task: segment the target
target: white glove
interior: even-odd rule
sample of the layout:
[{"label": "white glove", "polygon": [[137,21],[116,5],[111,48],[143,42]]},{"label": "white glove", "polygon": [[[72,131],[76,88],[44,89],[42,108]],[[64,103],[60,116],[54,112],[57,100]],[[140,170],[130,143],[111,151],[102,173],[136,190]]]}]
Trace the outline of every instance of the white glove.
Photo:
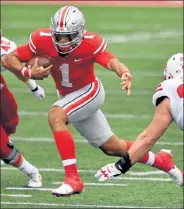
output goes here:
[{"label": "white glove", "polygon": [[100,181],[107,181],[105,180],[110,179],[117,176],[121,175],[121,171],[119,170],[115,167],[115,163],[111,163],[113,164],[108,164],[100,169],[95,175],[95,177],[98,181],[102,182]]},{"label": "white glove", "polygon": [[43,100],[45,97],[45,93],[43,88],[38,85],[37,86],[35,89],[31,90],[36,98],[40,100]]}]

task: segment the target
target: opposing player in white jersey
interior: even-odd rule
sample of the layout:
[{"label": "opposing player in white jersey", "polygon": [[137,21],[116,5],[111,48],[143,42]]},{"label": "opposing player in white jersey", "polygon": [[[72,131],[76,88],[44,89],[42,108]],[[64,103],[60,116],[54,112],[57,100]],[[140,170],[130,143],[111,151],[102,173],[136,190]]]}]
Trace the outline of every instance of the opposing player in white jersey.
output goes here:
[{"label": "opposing player in white jersey", "polygon": [[[121,173],[125,173],[147,153],[153,146],[156,142],[164,133],[168,129],[170,125],[174,120],[180,130],[184,130],[183,106],[184,90],[183,78],[184,64],[184,57],[183,53],[179,53],[172,56],[168,61],[166,65],[164,70],[164,74],[165,80],[161,83],[160,83],[155,92],[152,100],[153,104],[156,108],[155,114],[149,126],[141,133],[139,135],[136,140],[130,148],[118,162],[111,164],[106,165],[99,170],[95,176],[99,181],[104,181],[113,177],[120,175]],[[183,172],[178,169],[172,162],[172,156],[170,150],[162,150],[159,154],[161,157],[163,152],[168,152],[167,165],[169,161],[169,157],[171,159],[170,166],[170,170],[167,171],[168,175],[174,180],[177,185],[182,186],[184,185]]]},{"label": "opposing player in white jersey", "polygon": [[[42,186],[42,179],[40,174],[37,168],[27,161],[19,151],[13,144],[9,138],[11,134],[15,133],[17,125],[18,125],[19,119],[17,111],[17,104],[13,95],[9,89],[1,73],[0,74],[0,92],[1,96],[0,107],[0,116],[1,114],[0,121],[0,152],[1,166],[4,162],[15,167],[20,170],[28,176],[29,180],[27,187],[37,188]],[[37,85],[35,81],[26,78],[22,76],[16,76],[21,80],[27,84],[29,88],[33,91],[34,95],[41,101],[45,96],[44,90],[39,86]],[[1,36],[1,61],[4,56],[12,51],[16,48],[16,44],[13,42]],[[1,67],[1,71],[7,70],[1,66]]]}]

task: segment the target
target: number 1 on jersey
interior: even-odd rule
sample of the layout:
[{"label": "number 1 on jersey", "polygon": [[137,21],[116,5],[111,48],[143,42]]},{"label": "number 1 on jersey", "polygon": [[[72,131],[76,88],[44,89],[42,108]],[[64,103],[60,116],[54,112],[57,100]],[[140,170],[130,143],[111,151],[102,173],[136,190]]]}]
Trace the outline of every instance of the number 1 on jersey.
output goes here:
[{"label": "number 1 on jersey", "polygon": [[69,65],[67,64],[62,64],[60,67],[60,69],[62,74],[62,78],[61,85],[65,87],[72,87],[72,83],[69,82]]}]

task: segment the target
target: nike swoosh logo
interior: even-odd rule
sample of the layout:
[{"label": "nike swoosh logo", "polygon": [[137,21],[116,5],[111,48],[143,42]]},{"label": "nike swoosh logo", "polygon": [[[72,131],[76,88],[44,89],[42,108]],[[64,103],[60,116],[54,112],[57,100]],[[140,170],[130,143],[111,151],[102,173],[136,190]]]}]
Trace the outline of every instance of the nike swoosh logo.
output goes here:
[{"label": "nike swoosh logo", "polygon": [[74,62],[78,62],[82,60],[83,59],[74,59]]}]

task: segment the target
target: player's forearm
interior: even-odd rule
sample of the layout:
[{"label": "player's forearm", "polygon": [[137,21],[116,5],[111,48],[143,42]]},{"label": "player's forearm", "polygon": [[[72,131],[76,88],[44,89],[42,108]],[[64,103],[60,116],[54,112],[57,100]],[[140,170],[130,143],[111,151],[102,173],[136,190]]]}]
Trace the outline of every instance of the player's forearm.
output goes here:
[{"label": "player's forearm", "polygon": [[137,137],[136,141],[133,144],[128,151],[131,162],[132,165],[136,163],[145,156],[146,153],[152,148],[156,141],[157,141],[158,137],[154,136],[156,137],[151,136],[149,132],[146,130],[145,130]]},{"label": "player's forearm", "polygon": [[3,56],[3,58],[1,60],[1,65],[8,70],[16,75],[21,77],[21,72],[20,70],[22,66],[22,64],[18,58],[10,53],[10,54]]},{"label": "player's forearm", "polygon": [[[11,62],[9,65],[9,58],[7,62],[6,63],[6,59],[4,59],[5,57],[3,57],[2,62],[3,63],[1,63],[3,67],[4,67],[13,73],[17,78],[23,82],[24,82],[25,86],[26,84],[30,90],[33,90],[37,88],[37,85],[35,81],[31,79],[26,78],[28,77],[23,76],[21,72],[20,71],[21,66],[22,68],[22,63],[18,69],[18,67],[12,70],[10,70]],[[6,55],[6,58],[7,58],[8,55]],[[15,57],[17,56],[12,56]],[[19,66],[18,64],[17,66]],[[14,64],[13,65],[14,67]]]},{"label": "player's forearm", "polygon": [[116,58],[114,58],[110,60],[108,64],[108,69],[115,72],[120,78],[124,72],[130,72],[128,68]]},{"label": "player's forearm", "polygon": [[24,82],[24,83],[28,81],[29,79],[25,77],[21,74],[15,74],[16,77],[23,82]]},{"label": "player's forearm", "polygon": [[37,88],[37,84],[36,83],[34,80],[30,79],[27,78],[22,75],[16,75],[17,78],[23,82],[24,82],[25,86],[26,84],[30,90],[33,90]]}]

